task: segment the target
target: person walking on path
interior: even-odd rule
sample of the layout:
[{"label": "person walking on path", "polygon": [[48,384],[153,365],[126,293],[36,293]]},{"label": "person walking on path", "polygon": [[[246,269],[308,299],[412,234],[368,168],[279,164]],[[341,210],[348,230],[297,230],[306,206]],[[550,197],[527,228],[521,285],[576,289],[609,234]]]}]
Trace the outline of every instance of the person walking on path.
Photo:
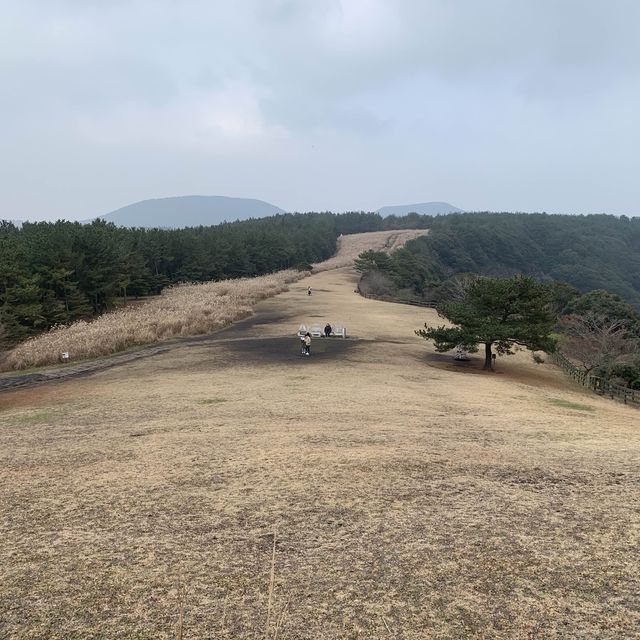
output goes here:
[{"label": "person walking on path", "polygon": [[310,333],[307,332],[303,339],[304,343],[305,354],[306,356],[310,356],[311,337]]},{"label": "person walking on path", "polygon": [[312,290],[310,286],[308,286],[307,292],[309,297],[310,295],[311,297],[312,291]]},{"label": "person walking on path", "polygon": [[332,328],[330,324],[328,323],[327,323],[324,329],[324,333],[325,337],[330,337],[330,336],[332,332]]}]

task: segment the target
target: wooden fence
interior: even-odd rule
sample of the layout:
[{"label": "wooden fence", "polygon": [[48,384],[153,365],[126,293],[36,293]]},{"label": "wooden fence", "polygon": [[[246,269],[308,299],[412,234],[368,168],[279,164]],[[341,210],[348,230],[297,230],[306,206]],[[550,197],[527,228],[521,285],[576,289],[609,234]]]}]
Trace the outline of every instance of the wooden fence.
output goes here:
[{"label": "wooden fence", "polygon": [[612,399],[620,400],[626,404],[631,404],[640,406],[640,390],[636,390],[621,386],[611,382],[603,377],[585,373],[577,367],[563,355],[558,352],[550,355],[551,360],[564,371],[568,375],[579,384],[588,387],[594,392],[603,396],[608,396]]},{"label": "wooden fence", "polygon": [[370,299],[387,302],[400,304],[404,304],[428,308],[435,308],[438,303],[431,301],[410,300],[395,298],[391,296],[382,296],[368,293],[364,293],[358,284],[358,286],[356,290],[358,294],[365,298]]},{"label": "wooden fence", "polygon": [[587,382],[588,375],[577,367],[563,355],[558,352],[556,352],[550,355],[550,359],[566,373],[570,377],[580,385],[586,386],[588,381]]}]

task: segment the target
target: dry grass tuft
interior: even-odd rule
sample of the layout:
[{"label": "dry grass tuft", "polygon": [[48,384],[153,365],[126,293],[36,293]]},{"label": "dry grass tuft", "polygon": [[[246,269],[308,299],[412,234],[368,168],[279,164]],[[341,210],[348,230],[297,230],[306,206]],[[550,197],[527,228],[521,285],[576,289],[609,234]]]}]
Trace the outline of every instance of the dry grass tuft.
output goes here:
[{"label": "dry grass tuft", "polygon": [[274,527],[273,536],[273,541],[271,565],[269,586],[268,595],[267,615],[265,629],[265,636],[266,640],[269,640],[270,634],[270,628],[272,607],[275,578],[275,566],[276,548],[277,532]]},{"label": "dry grass tuft", "polygon": [[176,634],[175,636],[176,640],[183,640],[184,634],[184,613],[186,597],[186,588],[183,582],[180,586],[178,594],[178,621],[176,627]]},{"label": "dry grass tuft", "polygon": [[[60,353],[69,352],[73,361],[89,359],[116,353],[137,345],[154,343],[181,336],[191,336],[211,333],[251,314],[255,303],[287,290],[287,285],[306,276],[307,272],[287,270],[261,277],[193,284],[184,284],[170,288],[157,298],[139,306],[123,308],[89,322],[81,321],[53,329],[45,334],[30,339],[14,348],[7,356],[6,363],[10,369],[23,369],[59,363]],[[313,267],[315,271],[324,271],[348,265],[365,249],[382,249],[391,251],[424,231],[402,231],[356,234],[340,238],[336,256]]]}]

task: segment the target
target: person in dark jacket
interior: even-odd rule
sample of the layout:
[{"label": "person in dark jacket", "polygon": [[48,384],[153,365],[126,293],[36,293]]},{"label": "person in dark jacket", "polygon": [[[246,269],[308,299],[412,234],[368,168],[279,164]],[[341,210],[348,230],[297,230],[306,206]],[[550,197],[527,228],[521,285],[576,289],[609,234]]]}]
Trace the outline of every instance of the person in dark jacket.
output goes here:
[{"label": "person in dark jacket", "polygon": [[324,329],[324,333],[325,337],[330,337],[330,336],[332,332],[332,328],[330,324],[328,323],[327,323]]}]

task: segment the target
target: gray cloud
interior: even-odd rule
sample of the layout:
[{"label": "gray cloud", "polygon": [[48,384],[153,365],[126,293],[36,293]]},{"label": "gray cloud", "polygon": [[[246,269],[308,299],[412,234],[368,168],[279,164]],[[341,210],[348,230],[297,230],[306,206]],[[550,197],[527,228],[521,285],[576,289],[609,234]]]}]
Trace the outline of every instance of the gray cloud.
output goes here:
[{"label": "gray cloud", "polygon": [[0,217],[87,217],[142,198],[195,192],[265,198],[286,209],[361,209],[408,201],[445,200],[470,209],[638,212],[637,172],[640,48],[635,34],[640,8],[633,0],[484,0],[240,0],[235,3],[163,0],[6,0],[0,7],[0,81],[4,90],[0,110],[1,174]]}]

